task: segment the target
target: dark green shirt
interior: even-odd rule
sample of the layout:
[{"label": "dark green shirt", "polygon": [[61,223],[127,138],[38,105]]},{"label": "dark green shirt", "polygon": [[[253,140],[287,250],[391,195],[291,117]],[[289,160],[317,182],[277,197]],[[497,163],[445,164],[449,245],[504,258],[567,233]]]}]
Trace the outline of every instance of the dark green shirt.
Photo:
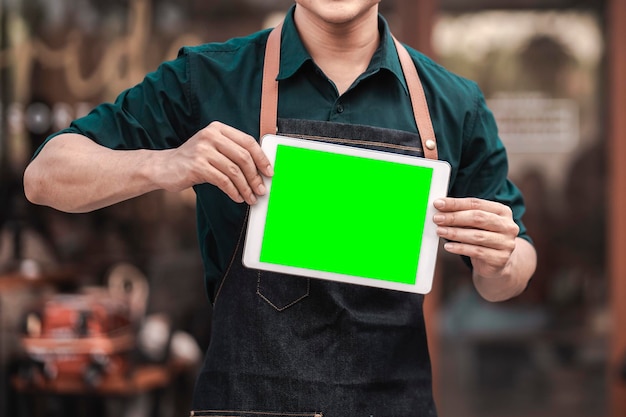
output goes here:
[{"label": "dark green shirt", "polygon": [[[139,84],[123,92],[113,104],[102,104],[63,131],[82,134],[105,146],[116,149],[162,149],[176,147],[213,121],[223,122],[255,137],[259,136],[259,118],[262,72],[265,46],[269,31],[265,30],[246,37],[181,49],[177,59],[164,63]],[[294,23],[292,9],[287,16],[284,26],[279,77],[279,118],[319,120],[372,126],[417,132],[407,88],[389,29],[384,19],[380,18],[381,42],[368,68],[343,95],[339,96],[336,87],[317,67],[301,42]],[[522,238],[528,239],[521,218],[525,207],[520,192],[507,178],[508,163],[505,150],[498,136],[495,122],[477,85],[449,72],[420,53],[408,48],[421,77],[438,141],[439,158],[449,162],[452,167],[449,195],[456,197],[472,196],[501,202],[511,207]],[[198,236],[204,264],[207,287],[212,296],[216,284],[224,273],[240,235],[241,224],[246,212],[246,205],[233,202],[217,188],[207,183],[194,187],[197,194]]]}]

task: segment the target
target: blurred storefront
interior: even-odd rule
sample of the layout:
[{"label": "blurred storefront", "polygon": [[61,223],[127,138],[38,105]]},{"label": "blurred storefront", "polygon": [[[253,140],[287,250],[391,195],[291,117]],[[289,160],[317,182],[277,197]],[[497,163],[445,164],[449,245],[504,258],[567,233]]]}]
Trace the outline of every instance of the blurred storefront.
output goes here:
[{"label": "blurred storefront", "polygon": [[[626,351],[625,337],[615,324],[626,318],[615,299],[626,292],[618,277],[626,274],[626,258],[619,251],[626,247],[626,225],[618,212],[626,197],[626,164],[619,161],[626,151],[618,139],[626,137],[626,120],[617,113],[626,106],[626,55],[617,43],[626,38],[626,5],[620,0],[383,0],[380,7],[398,37],[452,70],[477,82],[485,93],[509,150],[510,175],[525,193],[528,206],[526,222],[540,254],[536,277],[527,292],[511,302],[492,304],[481,301],[471,287],[470,273],[456,257],[442,256],[435,291],[429,297],[431,340],[436,373],[436,390],[442,417],[517,416],[619,417],[626,414],[626,395],[616,369]],[[21,187],[21,173],[32,153],[49,133],[65,126],[99,102],[112,100],[120,91],[136,83],[163,60],[173,58],[181,45],[223,40],[255,31],[273,23],[290,5],[291,0],[76,0],[0,0],[0,181],[0,417],[25,414],[27,397],[12,382],[21,355],[19,340],[25,307],[42,294],[106,285],[114,265],[131,264],[146,275],[150,290],[145,313],[166,315],[170,328],[191,334],[201,350],[208,341],[210,311],[203,294],[201,267],[196,242],[193,193],[153,193],[91,214],[69,215],[25,203]],[[185,414],[190,385],[188,381],[161,389],[161,416]],[[148,413],[154,396],[135,395],[110,401],[97,413],[121,415]],[[88,401],[69,410],[66,395],[39,394],[41,415],[82,415],[90,410]],[[45,283],[27,277],[46,277]]]},{"label": "blurred storefront", "polygon": [[432,40],[436,56],[442,64],[478,82],[499,124],[500,135],[507,146],[510,158],[510,177],[523,189],[528,207],[525,220],[539,253],[538,269],[531,285],[521,297],[503,304],[493,305],[479,299],[453,260],[444,263],[442,273],[445,278],[440,313],[442,384],[449,388],[454,385],[465,401],[443,405],[450,415],[545,415],[606,416],[607,388],[605,373],[608,345],[608,282],[605,261],[606,170],[605,165],[606,133],[602,108],[605,45],[602,10],[591,8],[528,8],[480,9],[441,13],[434,27]]}]

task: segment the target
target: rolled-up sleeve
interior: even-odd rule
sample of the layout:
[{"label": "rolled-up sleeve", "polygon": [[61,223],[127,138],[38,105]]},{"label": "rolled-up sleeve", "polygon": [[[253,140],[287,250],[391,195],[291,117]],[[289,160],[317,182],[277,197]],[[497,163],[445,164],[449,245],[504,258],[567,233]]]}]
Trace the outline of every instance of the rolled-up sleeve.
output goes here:
[{"label": "rolled-up sleeve", "polygon": [[161,64],[157,70],[149,74],[138,84],[122,92],[113,103],[104,103],[97,106],[87,115],[74,121],[70,126],[48,137],[35,154],[50,140],[63,133],[74,133],[83,135],[106,147],[113,149],[166,149],[178,146],[195,133],[197,119],[190,97],[190,83],[187,54],[182,50],[177,59]]},{"label": "rolled-up sleeve", "polygon": [[520,191],[508,178],[508,159],[506,150],[498,135],[498,131],[495,119],[488,107],[481,91],[475,86],[475,94],[474,107],[472,113],[464,127],[463,138],[463,150],[457,177],[450,192],[451,196],[458,197],[474,197],[499,202],[510,207],[513,213],[513,219],[520,229],[518,236],[532,243],[531,239],[528,235],[522,219],[525,209],[523,197]]}]

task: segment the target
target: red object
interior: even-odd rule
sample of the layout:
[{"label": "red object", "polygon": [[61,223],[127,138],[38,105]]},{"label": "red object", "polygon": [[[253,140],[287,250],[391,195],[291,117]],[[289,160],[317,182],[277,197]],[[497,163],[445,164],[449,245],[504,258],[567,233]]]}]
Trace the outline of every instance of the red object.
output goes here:
[{"label": "red object", "polygon": [[23,376],[30,384],[35,386],[53,382],[78,382],[94,388],[105,382],[107,378],[118,378],[122,375],[126,375],[130,369],[130,353],[136,344],[130,316],[129,306],[125,302],[111,297],[105,290],[87,294],[61,294],[55,295],[45,301],[40,308],[34,310],[25,317],[25,334],[22,340],[23,347],[29,359]]}]

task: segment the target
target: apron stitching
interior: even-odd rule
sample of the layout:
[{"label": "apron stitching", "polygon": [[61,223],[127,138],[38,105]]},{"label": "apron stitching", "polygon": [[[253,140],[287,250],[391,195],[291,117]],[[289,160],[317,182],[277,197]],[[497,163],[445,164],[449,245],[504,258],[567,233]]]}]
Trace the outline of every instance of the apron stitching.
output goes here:
[{"label": "apron stitching", "polygon": [[[234,414],[241,414],[241,413],[257,415],[274,416],[274,415],[292,417],[310,417],[308,416],[317,417],[322,417],[323,413],[319,412],[305,413],[291,413],[269,412],[263,412],[247,410],[195,410],[191,412],[191,416],[195,416],[196,413],[211,413]],[[220,416],[215,414],[211,414],[217,417]]]},{"label": "apron stitching", "polygon": [[257,287],[257,295],[263,299],[271,306],[278,311],[281,312],[285,310],[294,305],[305,298],[309,296],[310,292],[310,279],[304,278],[302,279],[307,279],[307,290],[305,294],[287,305],[282,307],[277,306],[264,295],[262,293],[260,289],[261,281],[261,271],[258,272]]},{"label": "apron stitching", "polygon": [[228,277],[231,270],[234,262],[237,257],[239,247],[240,247],[244,234],[245,228],[247,221],[249,215],[250,207],[248,206],[245,217],[243,222],[238,241],[230,261],[223,278],[217,291],[213,304],[215,306],[217,302],[223,286],[225,282]]},{"label": "apron stitching", "polygon": [[399,145],[389,143],[381,142],[368,141],[326,137],[311,135],[289,134],[285,134],[286,136],[290,136],[303,139],[315,139],[327,142],[346,143],[352,144],[367,145],[397,149],[422,152],[423,154],[423,149],[418,147]]}]

